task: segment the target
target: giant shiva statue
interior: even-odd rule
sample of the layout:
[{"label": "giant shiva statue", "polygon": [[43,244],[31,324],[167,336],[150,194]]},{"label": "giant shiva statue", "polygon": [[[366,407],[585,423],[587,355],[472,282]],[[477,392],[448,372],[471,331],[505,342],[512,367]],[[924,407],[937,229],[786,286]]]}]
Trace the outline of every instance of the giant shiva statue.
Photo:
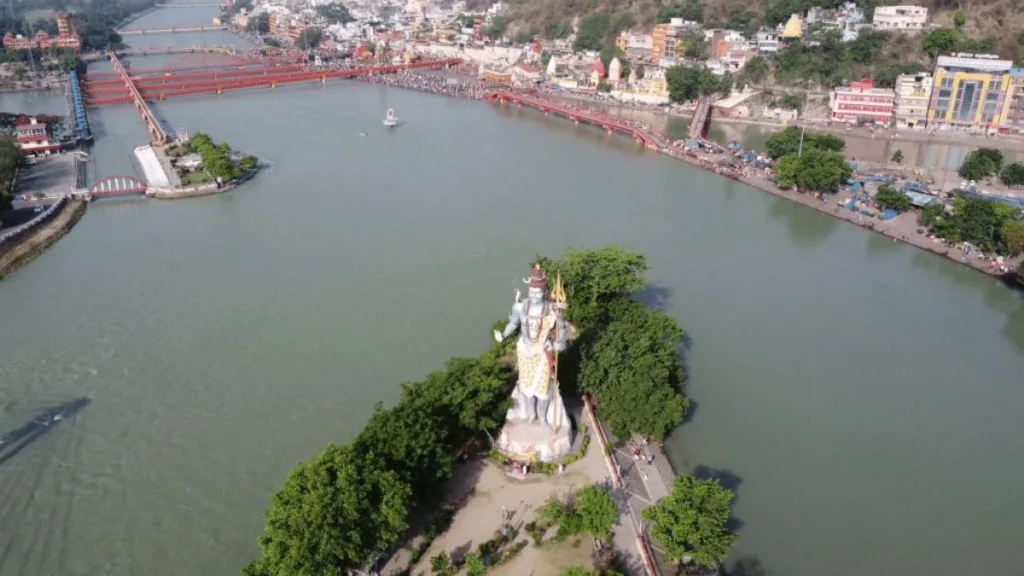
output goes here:
[{"label": "giant shiva statue", "polygon": [[[537,264],[532,270],[529,278],[524,280],[528,287],[527,299],[521,300],[518,291],[504,331],[494,331],[494,337],[500,343],[519,329],[517,348],[518,383],[513,393],[514,404],[507,414],[507,420],[524,422],[531,426],[539,420],[543,430],[557,432],[568,425],[566,412],[557,388],[556,359],[557,353],[565,350],[570,327],[563,315],[565,307],[564,298],[551,299],[548,295],[548,282],[543,270]],[[560,284],[555,290],[561,292]]]}]

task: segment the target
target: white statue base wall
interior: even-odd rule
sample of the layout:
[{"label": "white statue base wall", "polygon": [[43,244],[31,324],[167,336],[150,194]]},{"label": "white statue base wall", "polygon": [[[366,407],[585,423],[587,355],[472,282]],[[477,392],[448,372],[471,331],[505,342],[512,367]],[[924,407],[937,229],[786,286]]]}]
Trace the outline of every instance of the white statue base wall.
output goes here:
[{"label": "white statue base wall", "polygon": [[496,450],[512,460],[529,462],[534,461],[549,463],[556,462],[568,455],[572,447],[572,427],[570,422],[565,422],[557,432],[550,427],[545,427],[539,420],[532,423],[526,420],[511,420],[506,422],[496,441]]}]

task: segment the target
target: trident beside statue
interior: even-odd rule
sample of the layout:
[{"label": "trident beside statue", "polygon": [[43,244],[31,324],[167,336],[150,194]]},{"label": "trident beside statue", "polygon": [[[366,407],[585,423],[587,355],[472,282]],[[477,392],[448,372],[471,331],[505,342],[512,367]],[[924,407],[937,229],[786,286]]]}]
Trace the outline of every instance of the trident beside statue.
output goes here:
[{"label": "trident beside statue", "polygon": [[[552,427],[556,435],[561,425],[559,418],[561,412],[559,404],[561,400],[558,376],[558,364],[559,354],[558,347],[555,346],[552,373],[553,386],[554,418]],[[563,315],[567,305],[567,300],[559,270],[556,275],[556,280],[555,285],[550,294],[550,298],[559,315]],[[558,334],[559,326],[557,322],[554,327],[555,335],[555,342],[563,335]]]}]

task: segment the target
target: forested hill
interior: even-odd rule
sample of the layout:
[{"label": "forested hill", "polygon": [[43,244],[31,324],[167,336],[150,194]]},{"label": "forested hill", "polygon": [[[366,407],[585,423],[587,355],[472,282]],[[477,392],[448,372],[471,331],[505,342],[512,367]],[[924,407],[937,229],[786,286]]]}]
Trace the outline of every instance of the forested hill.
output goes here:
[{"label": "forested hill", "polygon": [[[570,35],[574,19],[586,17],[600,19],[608,41],[621,31],[629,29],[648,32],[656,22],[666,22],[674,16],[704,23],[706,28],[728,28],[752,32],[762,25],[772,26],[785,22],[792,13],[802,13],[814,6],[834,8],[842,4],[842,0],[553,0],[510,0],[509,28],[519,40],[536,34],[548,38],[558,38]],[[1003,56],[1017,60],[1023,57],[1024,10],[1019,9],[1019,0],[860,0],[856,2],[865,12],[870,20],[876,6],[892,4],[918,4],[930,9],[929,21],[942,26],[953,27],[954,13],[960,8],[968,17],[962,32],[968,37],[991,46]]]}]

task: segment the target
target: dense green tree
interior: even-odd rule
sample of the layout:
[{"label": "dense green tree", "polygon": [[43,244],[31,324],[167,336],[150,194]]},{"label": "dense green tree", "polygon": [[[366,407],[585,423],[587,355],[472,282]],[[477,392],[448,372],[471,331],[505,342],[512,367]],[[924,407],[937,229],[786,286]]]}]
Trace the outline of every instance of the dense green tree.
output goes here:
[{"label": "dense green tree", "polygon": [[904,160],[904,156],[901,150],[896,150],[891,157],[891,162],[899,164]]},{"label": "dense green tree", "polygon": [[576,39],[573,47],[575,52],[586,51],[600,51],[603,46],[610,29],[610,16],[606,13],[594,13],[583,17],[578,21],[576,33]]},{"label": "dense green tree", "polygon": [[852,61],[861,64],[871,64],[875,63],[879,56],[888,39],[888,33],[870,30],[862,30],[855,39],[848,43],[846,49],[847,57]]},{"label": "dense green tree", "polygon": [[965,25],[967,21],[967,14],[962,10],[957,10],[954,15],[954,24],[957,29],[962,29]]},{"label": "dense green tree", "polygon": [[588,485],[576,492],[573,509],[579,517],[583,532],[597,537],[601,537],[610,534],[618,518],[618,513],[616,504],[612,497],[605,491],[600,489],[593,485]]},{"label": "dense green tree", "polygon": [[740,73],[740,82],[751,85],[760,85],[765,79],[770,71],[768,60],[761,56],[754,56],[747,61]]},{"label": "dense green tree", "polygon": [[438,554],[430,558],[431,569],[433,574],[442,575],[442,576],[447,574],[451,568],[451,561],[446,551],[443,551]]},{"label": "dense green tree", "polygon": [[776,183],[780,188],[787,189],[795,186],[802,190],[816,192],[835,191],[850,176],[851,172],[842,154],[815,149],[806,150],[806,146],[802,155],[790,154],[785,156],[778,161],[775,168],[775,177]]},{"label": "dense green tree", "polygon": [[615,246],[608,246],[597,249],[587,250],[567,250],[559,260],[539,256],[537,262],[550,274],[561,274],[565,288],[568,305],[566,313],[568,319],[574,323],[581,336],[607,322],[607,312],[608,305],[643,288],[646,284],[647,260],[642,254]]},{"label": "dense green tree", "polygon": [[732,501],[735,495],[716,480],[699,480],[692,476],[678,476],[674,482],[671,493],[653,506],[643,510],[641,514],[644,520],[650,523],[650,534],[664,551],[667,562],[679,565],[691,562],[700,566],[716,568],[724,561],[736,537],[727,527]]},{"label": "dense green tree", "polygon": [[768,155],[775,160],[789,154],[800,153],[802,138],[802,149],[804,153],[813,150],[841,153],[845,148],[845,141],[840,137],[834,135],[806,130],[796,126],[791,126],[774,134],[768,138],[765,145]]},{"label": "dense green tree", "polygon": [[883,210],[891,209],[900,212],[904,212],[910,209],[912,206],[910,199],[905,193],[886,184],[880,185],[874,199],[876,204]]},{"label": "dense green tree", "polygon": [[0,137],[0,210],[9,206],[11,199],[11,195],[17,171],[24,161],[24,154],[13,138],[9,136],[4,135]]},{"label": "dense green tree", "polygon": [[688,403],[679,393],[684,377],[684,370],[676,352],[683,342],[683,332],[674,319],[627,298],[622,298],[609,306],[609,322],[592,342],[588,342],[581,351],[579,388],[597,397],[599,413],[618,437],[627,437],[633,433],[652,436],[660,440],[682,421]]},{"label": "dense green tree", "polygon": [[1014,256],[1024,252],[1024,221],[1017,219],[1005,221],[1001,226],[999,232],[1002,243],[1005,248],[1005,252],[1009,255]]},{"label": "dense green tree", "polygon": [[467,553],[463,559],[463,566],[465,567],[467,576],[481,576],[486,572],[487,568],[480,554],[476,553]]},{"label": "dense green tree", "polygon": [[999,172],[1002,166],[1004,159],[1002,152],[998,150],[990,148],[980,148],[967,154],[958,172],[964,178],[977,181],[981,180]]},{"label": "dense green tree", "polygon": [[922,50],[934,58],[941,54],[953,51],[960,45],[962,38],[960,32],[954,29],[942,28],[938,28],[930,31],[922,38]]},{"label": "dense green tree", "polygon": [[779,158],[774,167],[774,180],[776,185],[783,190],[789,190],[797,186],[797,178],[800,167],[800,158],[796,153],[791,153]]},{"label": "dense green tree", "polygon": [[678,65],[670,68],[666,71],[666,82],[668,87],[670,98],[673,102],[684,102],[696,99],[699,95],[700,85],[699,83],[700,77],[698,69]]},{"label": "dense green tree", "polygon": [[288,576],[296,574],[339,574],[362,567],[375,559],[397,541],[407,527],[406,515],[412,493],[408,485],[374,459],[360,456],[351,446],[330,445],[317,457],[300,465],[291,472],[284,486],[273,496],[272,505],[266,513],[265,535],[259,539],[262,555],[242,572],[248,576]]},{"label": "dense green tree", "polygon": [[932,233],[953,243],[967,242],[984,252],[1007,253],[1007,248],[1000,237],[1000,232],[1004,223],[1016,217],[1018,212],[1014,207],[998,202],[980,198],[959,197],[954,200],[952,212],[938,211],[926,211],[923,215]]},{"label": "dense green tree", "polygon": [[1007,186],[1024,185],[1024,164],[1015,162],[1005,166],[1000,173],[1001,179]]},{"label": "dense green tree", "polygon": [[703,32],[699,30],[693,30],[684,34],[681,40],[684,46],[683,53],[684,57],[697,60],[703,60],[707,59],[708,54]]}]

